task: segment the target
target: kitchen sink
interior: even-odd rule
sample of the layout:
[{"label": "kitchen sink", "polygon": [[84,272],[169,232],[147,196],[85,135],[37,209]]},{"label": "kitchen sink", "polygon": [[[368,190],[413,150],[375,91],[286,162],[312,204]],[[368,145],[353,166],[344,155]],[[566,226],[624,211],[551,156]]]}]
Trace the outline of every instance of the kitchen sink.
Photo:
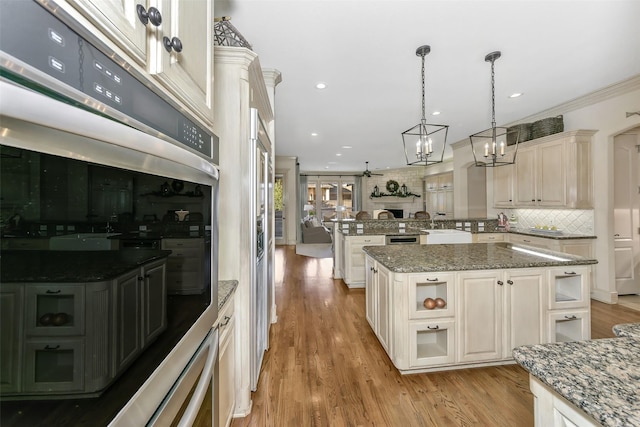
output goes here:
[{"label": "kitchen sink", "polygon": [[110,238],[122,234],[120,233],[75,233],[73,234],[51,237],[49,241],[49,249],[54,250],[81,250],[86,251],[111,250],[113,242]]},{"label": "kitchen sink", "polygon": [[462,243],[472,243],[472,236],[469,231],[465,231],[454,229],[425,229],[421,231],[425,231],[429,233],[427,237],[427,244],[439,244]]}]

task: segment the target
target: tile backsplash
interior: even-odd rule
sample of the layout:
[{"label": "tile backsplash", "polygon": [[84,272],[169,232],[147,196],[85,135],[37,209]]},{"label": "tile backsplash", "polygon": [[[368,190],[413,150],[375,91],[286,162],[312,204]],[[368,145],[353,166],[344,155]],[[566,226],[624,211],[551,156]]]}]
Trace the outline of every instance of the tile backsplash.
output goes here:
[{"label": "tile backsplash", "polygon": [[568,234],[594,235],[594,210],[556,209],[508,209],[503,212],[510,218],[515,215],[517,223],[516,227],[520,229],[526,229],[538,226],[554,226]]}]

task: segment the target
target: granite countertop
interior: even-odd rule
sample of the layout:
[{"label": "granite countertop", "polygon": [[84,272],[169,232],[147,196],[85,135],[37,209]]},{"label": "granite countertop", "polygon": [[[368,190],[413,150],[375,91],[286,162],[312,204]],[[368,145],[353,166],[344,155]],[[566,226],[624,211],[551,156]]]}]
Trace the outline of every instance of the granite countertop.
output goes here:
[{"label": "granite countertop", "polygon": [[[515,245],[507,243],[478,243],[474,244],[404,245],[382,246],[367,246],[363,248],[364,252],[391,271],[402,273],[493,269],[542,267],[576,265],[597,264],[597,260],[584,258],[579,256],[520,245]],[[515,250],[514,247],[526,249],[551,256],[560,258],[561,260],[548,258]]]},{"label": "granite countertop", "polygon": [[632,337],[640,340],[640,323],[628,323],[626,324],[620,324],[614,325],[612,329],[615,335],[619,337]]},{"label": "granite countertop", "polygon": [[507,232],[509,233],[526,235],[546,238],[551,239],[561,240],[566,239],[596,239],[596,236],[590,235],[574,234],[570,234],[562,232],[556,233],[544,230],[536,231],[525,229],[512,229]]},{"label": "granite countertop", "polygon": [[221,310],[224,305],[231,296],[235,291],[238,284],[238,280],[218,280],[218,310]]},{"label": "granite countertop", "polygon": [[172,251],[164,250],[155,250],[125,249],[116,251],[63,251],[35,250],[30,251],[10,250],[5,250],[0,253],[0,282],[5,283],[64,283],[95,282],[113,279],[146,263],[168,257]]},{"label": "granite countertop", "polygon": [[349,237],[354,236],[395,236],[418,235],[424,235],[429,234],[423,230],[410,228],[406,228],[404,232],[400,232],[399,230],[395,229],[366,229],[358,231],[352,230],[354,231],[340,229],[339,232],[344,235]]},{"label": "granite countertop", "polygon": [[519,347],[513,350],[514,359],[532,375],[604,426],[640,426],[640,340],[632,338],[611,338],[594,340],[526,346]]}]

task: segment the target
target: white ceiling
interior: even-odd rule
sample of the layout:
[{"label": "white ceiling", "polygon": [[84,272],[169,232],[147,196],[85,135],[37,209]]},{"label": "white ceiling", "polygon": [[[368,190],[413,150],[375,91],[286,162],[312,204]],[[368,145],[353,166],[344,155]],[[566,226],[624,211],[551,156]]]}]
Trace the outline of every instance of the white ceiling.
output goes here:
[{"label": "white ceiling", "polygon": [[[448,143],[456,142],[490,126],[491,116],[490,63],[483,61],[486,54],[499,49],[503,56],[496,61],[496,118],[498,125],[510,123],[636,75],[640,73],[640,0],[560,0],[552,1],[512,0],[508,1],[408,0],[215,0],[216,16],[231,16],[231,22],[252,45],[263,68],[273,68],[282,72],[282,82],[276,87],[276,156],[297,156],[302,172],[352,172],[364,170],[366,160],[372,170],[406,166],[401,133],[419,123],[421,115],[421,59],[415,53],[419,45],[431,45],[431,52],[426,58],[426,100],[427,122],[450,125]],[[321,91],[315,88],[316,82],[326,82],[327,88]],[[507,96],[521,91],[523,96],[511,99]],[[442,112],[436,117],[429,115],[435,110]]]}]

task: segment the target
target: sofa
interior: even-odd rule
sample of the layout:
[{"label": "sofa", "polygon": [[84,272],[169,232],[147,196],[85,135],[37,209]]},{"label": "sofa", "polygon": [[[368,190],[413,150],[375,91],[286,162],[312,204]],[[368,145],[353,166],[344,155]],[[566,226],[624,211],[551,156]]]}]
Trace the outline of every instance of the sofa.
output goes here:
[{"label": "sofa", "polygon": [[302,243],[332,243],[332,238],[331,233],[315,218],[306,220],[302,222]]}]

